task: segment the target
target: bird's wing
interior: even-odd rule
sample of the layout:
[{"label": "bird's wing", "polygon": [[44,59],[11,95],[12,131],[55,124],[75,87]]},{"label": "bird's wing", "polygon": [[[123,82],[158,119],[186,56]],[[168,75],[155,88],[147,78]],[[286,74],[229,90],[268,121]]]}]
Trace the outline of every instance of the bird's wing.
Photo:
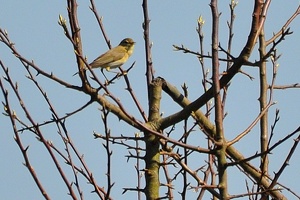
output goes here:
[{"label": "bird's wing", "polygon": [[122,59],[124,57],[125,53],[126,52],[122,51],[124,49],[118,49],[120,48],[116,47],[112,49],[103,54],[98,57],[91,63],[89,64],[93,67],[97,67],[102,66],[100,67],[105,67],[111,63],[113,63],[117,61]]}]

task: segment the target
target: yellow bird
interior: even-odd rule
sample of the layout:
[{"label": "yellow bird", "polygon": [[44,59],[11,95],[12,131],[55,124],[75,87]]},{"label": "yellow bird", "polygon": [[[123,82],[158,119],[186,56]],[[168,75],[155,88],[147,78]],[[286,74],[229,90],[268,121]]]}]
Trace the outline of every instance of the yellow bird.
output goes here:
[{"label": "yellow bird", "polygon": [[130,38],[126,38],[121,41],[119,45],[109,50],[95,59],[94,61],[89,64],[92,68],[101,68],[101,72],[102,72],[104,76],[103,69],[106,69],[108,71],[112,68],[117,68],[124,64],[132,54],[134,49],[134,46],[135,42]]}]

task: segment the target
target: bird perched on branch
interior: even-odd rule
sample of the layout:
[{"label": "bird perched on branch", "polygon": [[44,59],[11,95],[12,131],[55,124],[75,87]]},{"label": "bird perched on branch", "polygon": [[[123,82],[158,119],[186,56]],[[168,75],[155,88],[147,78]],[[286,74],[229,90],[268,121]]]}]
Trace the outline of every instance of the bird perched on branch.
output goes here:
[{"label": "bird perched on branch", "polygon": [[113,68],[117,68],[124,64],[132,54],[134,49],[134,46],[135,42],[130,38],[126,38],[121,41],[119,45],[109,50],[95,59],[94,61],[89,64],[92,68],[101,68],[101,70],[102,74],[106,77],[103,72],[103,69],[106,69],[108,71]]}]

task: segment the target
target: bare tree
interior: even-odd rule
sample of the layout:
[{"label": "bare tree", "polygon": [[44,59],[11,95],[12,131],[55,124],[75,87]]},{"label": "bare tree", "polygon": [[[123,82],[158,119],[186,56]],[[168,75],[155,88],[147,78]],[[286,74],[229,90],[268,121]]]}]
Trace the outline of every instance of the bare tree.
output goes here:
[{"label": "bare tree", "polygon": [[[124,197],[129,193],[134,193],[138,199],[175,199],[178,192],[181,199],[231,199],[245,197],[249,199],[287,199],[286,193],[300,199],[299,194],[287,185],[281,184],[279,180],[291,160],[300,139],[300,127],[293,127],[294,131],[284,133],[280,139],[272,141],[279,121],[279,110],[276,110],[275,119],[271,122],[269,110],[274,104],[274,91],[280,89],[299,88],[298,82],[287,85],[276,85],[276,79],[278,68],[278,61],[280,57],[277,52],[280,44],[287,38],[293,36],[289,27],[300,11],[300,7],[296,8],[281,29],[270,38],[265,37],[265,23],[271,2],[270,0],[257,0],[253,2],[251,25],[245,45],[237,55],[232,54],[234,30],[235,10],[237,2],[232,0],[229,5],[230,17],[227,23],[229,30],[226,48],[220,44],[220,33],[226,30],[220,30],[220,13],[217,0],[211,0],[209,5],[211,10],[211,38],[204,38],[203,28],[206,24],[201,15],[197,22],[197,32],[199,39],[199,50],[191,50],[184,45],[173,45],[176,51],[193,55],[197,58],[201,67],[203,92],[197,94],[198,98],[193,101],[189,100],[188,87],[185,83],[179,91],[170,80],[155,76],[152,55],[150,32],[150,17],[147,0],[142,1],[143,21],[143,30],[146,64],[147,109],[136,95],[130,74],[135,66],[135,62],[127,69],[120,67],[119,72],[105,83],[89,65],[82,48],[83,44],[77,10],[77,0],[67,0],[67,17],[60,15],[58,21],[67,39],[72,45],[77,67],[79,84],[73,84],[44,69],[19,53],[14,43],[4,29],[0,29],[0,41],[15,57],[26,71],[28,80],[32,83],[29,87],[39,91],[42,103],[48,110],[49,119],[39,119],[24,101],[25,94],[19,91],[19,80],[14,80],[12,74],[0,57],[2,72],[0,83],[3,100],[4,113],[10,120],[16,143],[21,151],[25,165],[44,198],[51,199],[50,193],[44,186],[44,182],[34,169],[33,158],[30,157],[30,146],[26,144],[26,137],[35,136],[46,151],[38,160],[43,160],[46,154],[53,163],[54,167],[72,199],[84,199],[84,195],[92,190],[85,187],[87,181],[93,188],[93,195],[101,199],[114,199],[113,192],[119,179],[113,179],[112,175],[120,163],[112,162],[116,156],[113,149],[122,147],[123,157],[135,162],[134,174],[123,171],[124,176],[136,177],[136,185],[122,188]],[[252,76],[242,69],[242,66],[255,69],[259,75],[259,111],[255,117],[242,132],[238,133],[231,139],[224,126],[227,115],[226,105],[231,102],[228,98],[235,75],[240,74],[252,80]],[[67,122],[73,118],[80,120],[81,114],[94,104],[100,106],[99,110],[94,110],[105,133],[93,132],[94,139],[101,140],[106,158],[102,158],[101,168],[99,170],[107,179],[99,181],[95,175],[97,168],[88,164],[83,155],[78,149],[78,141],[74,143],[72,129]],[[53,102],[40,82],[40,77],[50,80],[52,84],[58,84],[66,91],[73,91],[88,100],[64,116],[57,112]],[[235,147],[251,133],[256,126],[258,133],[260,147],[254,155],[247,156],[242,153],[243,149]],[[284,143],[293,139],[293,143],[290,147],[287,155],[278,155],[285,157],[284,161],[273,175],[270,171],[271,163],[268,156]],[[112,88],[113,83],[123,80],[128,94],[137,111],[129,110],[126,101],[119,99],[120,94]],[[246,181],[243,193],[231,194],[229,189],[235,187],[228,180],[238,174]],[[172,114],[162,115],[161,103],[163,94],[169,95],[168,104],[176,104],[182,107]],[[111,43],[97,10],[95,2],[91,0],[90,8],[98,23],[108,47],[111,48]],[[128,127],[127,133],[112,132],[113,128],[111,116],[116,116],[120,121],[114,126]],[[205,53],[204,40],[210,41],[211,47],[209,53]],[[56,132],[55,136],[49,135],[45,127],[52,127]],[[254,51],[258,51],[259,59],[254,61],[251,57]],[[219,64],[226,65],[226,70],[222,71]],[[181,125],[183,130],[174,129]],[[92,133],[87,131],[86,136]],[[258,160],[257,164],[251,161]],[[57,99],[62,94],[57,94]],[[119,166],[120,171],[124,168]]]}]

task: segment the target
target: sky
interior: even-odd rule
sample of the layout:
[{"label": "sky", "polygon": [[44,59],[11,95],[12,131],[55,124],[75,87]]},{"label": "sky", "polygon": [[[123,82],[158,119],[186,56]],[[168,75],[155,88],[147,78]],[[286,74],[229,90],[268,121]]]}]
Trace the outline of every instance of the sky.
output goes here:
[{"label": "sky", "polygon": [[[202,94],[200,65],[196,57],[192,55],[173,50],[172,44],[183,45],[192,50],[199,51],[199,44],[196,28],[199,15],[204,17],[205,52],[210,52],[211,15],[208,1],[185,1],[173,0],[159,1],[149,1],[150,29],[150,39],[153,44],[152,51],[152,58],[156,76],[161,76],[179,89],[184,82],[189,86],[189,99],[194,100]],[[0,9],[0,28],[6,30],[20,54],[33,61],[47,72],[52,72],[60,78],[74,84],[80,84],[79,78],[73,75],[77,69],[72,46],[65,36],[62,29],[57,22],[60,14],[67,19],[66,2],[60,0],[44,1],[32,0],[24,1],[16,0],[2,1]],[[135,51],[123,68],[127,68],[136,60],[135,66],[129,75],[132,86],[143,107],[147,111],[145,68],[145,57],[142,24],[143,20],[142,1],[128,1],[116,0],[108,1],[101,0],[95,1],[100,16],[102,16],[106,32],[114,47],[124,38],[131,37],[136,41]],[[24,160],[13,138],[13,132],[9,119],[1,114],[0,119],[0,153],[1,163],[0,170],[1,182],[0,193],[2,199],[43,199],[27,170],[23,165]],[[258,114],[259,106],[257,99],[259,95],[258,89],[259,83],[257,68],[243,66],[242,70],[254,77],[253,81],[241,74],[236,75],[231,83],[225,110],[228,114],[224,122],[225,133],[228,140],[245,130]],[[73,140],[91,168],[100,184],[105,181],[105,177],[99,168],[103,167],[104,150],[101,141],[93,139],[93,131],[100,133],[104,131],[101,119],[100,106],[94,103],[78,115],[66,121]],[[35,119],[41,123],[51,117],[47,104],[30,81],[25,78],[27,74],[18,61],[4,45],[0,42],[0,59],[8,67],[13,79],[18,82],[20,92],[25,102]],[[278,62],[279,68],[276,83],[280,85],[300,83],[299,55],[300,19],[296,18],[290,27],[293,34],[287,37],[277,48],[277,53],[282,55]],[[29,154],[36,171],[53,199],[67,199],[66,190],[45,150],[29,132],[21,136],[30,147]],[[300,96],[300,89],[276,90],[273,99],[276,103],[270,110],[270,125],[274,120],[275,109],[280,109],[280,119],[275,130],[274,143],[296,129],[300,122],[299,117],[300,107],[298,103]],[[89,7],[89,1],[79,0],[78,5],[78,15],[82,38],[84,54],[90,62],[108,49],[106,45],[95,18]],[[79,93],[67,89],[39,75],[37,79],[47,93],[58,113],[62,116],[87,102],[89,98]],[[135,199],[136,195],[132,192],[122,196],[122,187],[136,187],[136,179],[128,179],[127,173],[134,174],[134,161],[128,161],[123,157],[129,150],[119,146],[113,146],[113,162],[118,164],[114,165],[113,179],[116,183],[112,194],[115,199]],[[252,11],[252,1],[240,0],[236,9],[232,55],[237,56],[244,45],[248,36]],[[277,32],[297,8],[299,1],[291,0],[289,1],[273,1],[270,7],[265,26],[266,39]],[[300,153],[298,148],[279,181],[298,193]],[[234,146],[247,157],[255,154],[259,144],[259,130],[256,126],[242,141]],[[226,48],[228,35],[227,21],[229,17],[229,1],[219,1],[220,19],[220,44]],[[293,142],[292,138],[273,152],[270,156],[270,173],[278,171]],[[130,112],[142,120],[124,88],[124,81],[118,80],[110,89],[114,92]],[[128,128],[124,122],[120,122],[110,114],[112,133],[116,135],[122,134],[132,136],[138,130]],[[228,188],[231,195],[245,191],[245,178],[237,175],[229,178],[230,183],[236,186]],[[179,110],[179,106],[172,102],[167,95],[163,95],[161,110],[165,117]],[[55,127],[44,127],[45,137],[61,146]],[[12,105],[20,117],[25,117],[7,84],[11,97]],[[85,199],[97,199],[93,193],[85,192]],[[256,48],[250,59],[254,62],[258,57],[258,52]],[[290,199],[295,199],[289,193],[283,192]],[[230,169],[232,173],[240,174],[236,169]],[[182,128],[180,123],[177,127],[179,134]],[[220,62],[222,71],[227,66]],[[272,67],[268,62],[268,70],[271,71]],[[207,59],[206,64],[209,69],[210,63]],[[195,156],[195,166],[199,165]],[[87,191],[93,189],[87,185]],[[1,80],[4,74],[1,69]],[[178,187],[176,193],[182,189]],[[1,94],[0,101],[4,100]],[[258,160],[252,162],[257,164]],[[221,57],[226,56],[220,53]]]}]

